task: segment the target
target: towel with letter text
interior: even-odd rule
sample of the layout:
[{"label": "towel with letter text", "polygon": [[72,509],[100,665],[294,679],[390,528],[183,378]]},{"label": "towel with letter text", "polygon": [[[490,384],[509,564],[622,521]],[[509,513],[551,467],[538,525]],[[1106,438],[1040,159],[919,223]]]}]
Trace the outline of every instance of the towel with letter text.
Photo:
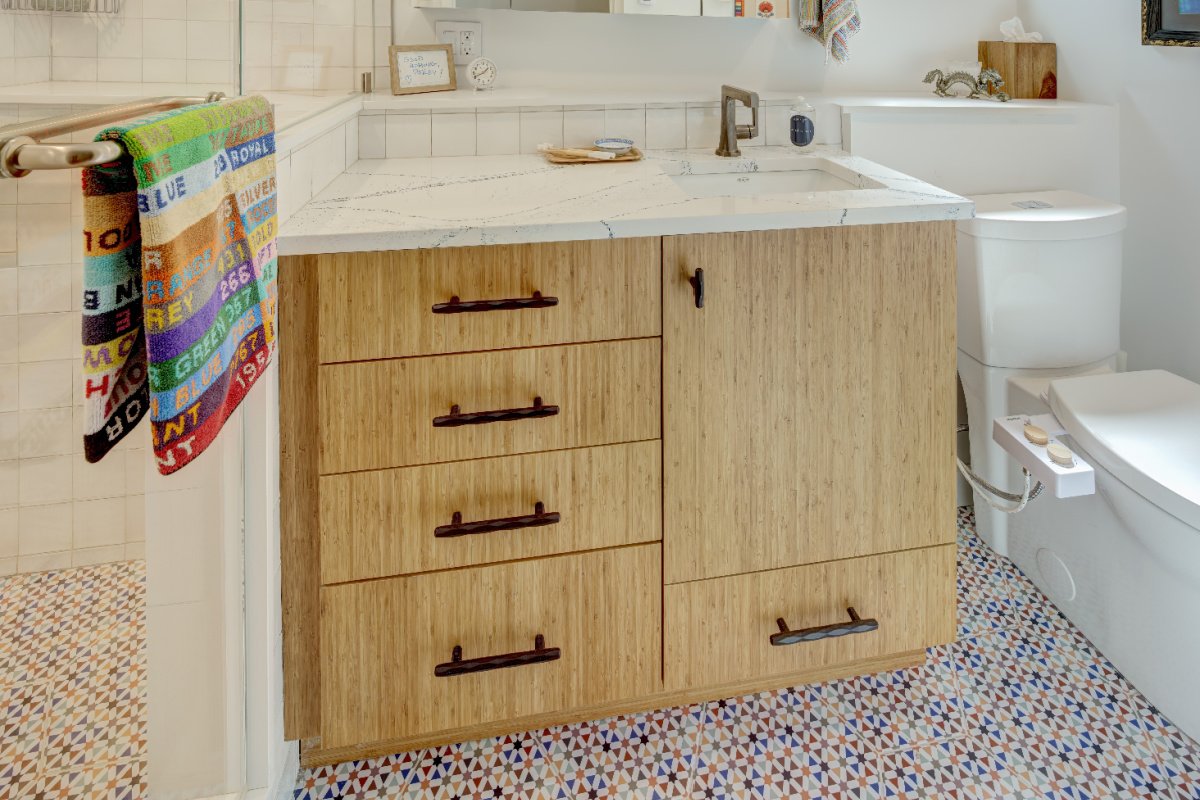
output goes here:
[{"label": "towel with letter text", "polygon": [[270,104],[260,95],[169,111],[106,129],[96,138],[121,141],[126,154],[118,161],[84,169],[83,385],[85,394],[84,447],[88,462],[97,462],[149,413],[158,472],[168,475],[190,462],[212,442],[224,423],[268,365],[275,347],[276,277],[276,194],[274,122]]},{"label": "towel with letter text", "polygon": [[838,63],[844,63],[849,58],[848,39],[859,31],[861,23],[856,0],[800,0],[799,23],[803,30],[825,47],[827,65],[831,55]]}]

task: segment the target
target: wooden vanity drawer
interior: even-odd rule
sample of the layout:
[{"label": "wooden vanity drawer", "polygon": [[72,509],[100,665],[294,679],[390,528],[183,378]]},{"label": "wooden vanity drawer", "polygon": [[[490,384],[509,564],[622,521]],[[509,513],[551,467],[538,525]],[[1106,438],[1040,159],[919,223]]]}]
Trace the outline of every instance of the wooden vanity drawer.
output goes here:
[{"label": "wooden vanity drawer", "polygon": [[[320,479],[321,570],[324,584],[440,570],[661,540],[661,441],[653,441],[328,476]],[[494,520],[496,524],[471,532],[451,530],[455,511],[465,525]],[[534,513],[538,502],[543,503],[543,514]]]},{"label": "wooden vanity drawer", "polygon": [[[321,746],[328,748],[443,731],[650,694],[660,689],[661,546],[639,546],[321,588]],[[539,633],[546,649],[559,648],[558,660],[446,677],[435,676],[435,668],[452,660],[453,649],[460,645],[463,661],[533,650]]]},{"label": "wooden vanity drawer", "polygon": [[[664,624],[665,678],[667,691],[697,686],[724,684],[913,651],[955,640],[956,624],[955,545],[941,546],[665,586]],[[772,646],[770,637],[780,632],[776,619],[784,618],[790,631],[850,621],[846,608],[853,607],[863,619],[877,619],[879,626],[875,631],[780,646]]]},{"label": "wooden vanity drawer", "polygon": [[[657,336],[661,333],[661,240],[649,238],[415,250],[329,255],[317,258],[320,302],[319,358],[324,363]],[[526,307],[528,302],[466,313],[445,307],[456,296],[463,302],[533,299],[535,292],[558,301],[554,306]]]},{"label": "wooden vanity drawer", "polygon": [[[654,439],[660,438],[660,340],[656,338],[592,344],[330,365],[319,367],[321,474],[386,468]],[[522,418],[438,427],[434,419],[449,417],[457,404],[462,414],[524,409]],[[533,413],[537,397],[544,402],[541,410]]]}]

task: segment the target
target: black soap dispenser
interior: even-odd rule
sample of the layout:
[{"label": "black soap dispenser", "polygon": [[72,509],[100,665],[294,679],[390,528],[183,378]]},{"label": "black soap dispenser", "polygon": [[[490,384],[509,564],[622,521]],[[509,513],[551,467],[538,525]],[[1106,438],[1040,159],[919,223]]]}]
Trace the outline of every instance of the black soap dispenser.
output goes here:
[{"label": "black soap dispenser", "polygon": [[790,138],[793,145],[803,150],[811,149],[816,139],[815,118],[815,109],[807,102],[803,96],[798,96],[795,105],[791,108],[790,127]]}]

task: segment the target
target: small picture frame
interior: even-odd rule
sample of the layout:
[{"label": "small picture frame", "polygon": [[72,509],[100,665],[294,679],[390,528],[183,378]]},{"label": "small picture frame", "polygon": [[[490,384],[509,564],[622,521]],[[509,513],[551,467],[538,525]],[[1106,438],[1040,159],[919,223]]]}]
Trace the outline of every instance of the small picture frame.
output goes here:
[{"label": "small picture frame", "polygon": [[1142,0],[1142,45],[1177,46],[1200,46],[1200,0]]},{"label": "small picture frame", "polygon": [[456,77],[452,44],[431,44],[427,45],[394,45],[389,47],[392,95],[400,95],[414,93],[457,90]]}]

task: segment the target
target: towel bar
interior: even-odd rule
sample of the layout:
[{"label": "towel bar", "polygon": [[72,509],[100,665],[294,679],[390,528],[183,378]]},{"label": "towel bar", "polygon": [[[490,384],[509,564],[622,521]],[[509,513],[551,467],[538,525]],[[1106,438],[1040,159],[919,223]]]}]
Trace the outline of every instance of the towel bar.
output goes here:
[{"label": "towel bar", "polygon": [[74,144],[40,144],[43,140],[150,114],[183,107],[219,101],[225,97],[224,92],[211,92],[203,97],[179,97],[165,96],[131,103],[108,106],[91,111],[39,120],[0,128],[0,178],[18,178],[35,169],[67,169],[107,163],[119,158],[122,152],[121,145],[116,141],[93,142]]}]

